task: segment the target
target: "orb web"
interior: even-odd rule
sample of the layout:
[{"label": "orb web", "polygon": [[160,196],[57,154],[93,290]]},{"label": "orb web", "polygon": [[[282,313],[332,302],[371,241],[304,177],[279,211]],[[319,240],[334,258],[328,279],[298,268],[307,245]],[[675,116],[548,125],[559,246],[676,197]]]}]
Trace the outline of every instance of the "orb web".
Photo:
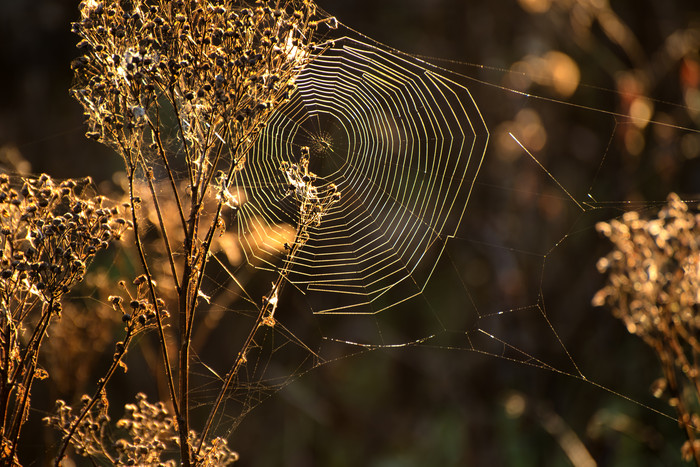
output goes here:
[{"label": "orb web", "polygon": [[342,197],[322,214],[322,222],[311,226],[301,249],[291,258],[289,281],[304,294],[314,313],[339,314],[378,313],[421,293],[449,238],[454,235],[467,206],[486,147],[489,133],[477,106],[467,88],[448,79],[418,59],[398,56],[373,44],[346,37],[320,45],[321,53],[301,72],[292,98],[275,112],[247,158],[245,169],[238,174],[237,195],[241,203],[237,219],[238,232],[247,263],[274,271],[280,263],[279,246],[291,241],[300,220],[299,207],[295,199],[284,167],[294,167],[308,147],[309,171],[316,175],[315,187],[321,195],[337,188]]}]

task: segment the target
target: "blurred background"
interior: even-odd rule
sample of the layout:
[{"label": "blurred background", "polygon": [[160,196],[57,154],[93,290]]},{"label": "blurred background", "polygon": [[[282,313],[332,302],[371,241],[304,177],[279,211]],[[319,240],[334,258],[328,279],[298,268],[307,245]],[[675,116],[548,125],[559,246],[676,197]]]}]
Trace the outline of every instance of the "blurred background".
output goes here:
[{"label": "blurred background", "polygon": [[[491,132],[490,144],[460,231],[448,248],[424,297],[412,304],[462,318],[466,335],[429,345],[367,352],[316,368],[264,402],[243,420],[230,442],[246,466],[357,466],[566,465],[584,463],[588,452],[600,466],[681,465],[679,450],[684,437],[674,421],[654,411],[672,414],[668,406],[652,398],[649,387],[660,374],[653,354],[606,310],[590,306],[592,295],[604,284],[594,265],[610,246],[595,233],[594,224],[635,208],[652,213],[672,190],[689,200],[700,200],[700,8],[695,0],[619,0],[610,5],[606,0],[318,0],[319,5],[345,25],[380,42],[454,72],[450,78],[469,88]],[[80,106],[67,95],[71,80],[70,62],[77,54],[69,23],[78,17],[76,0],[5,0],[0,3],[0,26],[3,97],[0,101],[0,160],[15,172],[47,173],[58,178],[90,176],[98,182],[110,181],[122,162],[110,150],[85,138]],[[119,386],[125,401],[132,400],[139,384]],[[513,133],[544,168],[524,153],[508,134]],[[513,347],[509,348],[477,331],[482,328]],[[581,210],[562,189],[581,205],[588,202],[591,209]],[[566,444],[570,433],[584,444]],[[135,364],[131,371],[147,371],[148,366]],[[540,361],[552,370],[534,368]]]}]

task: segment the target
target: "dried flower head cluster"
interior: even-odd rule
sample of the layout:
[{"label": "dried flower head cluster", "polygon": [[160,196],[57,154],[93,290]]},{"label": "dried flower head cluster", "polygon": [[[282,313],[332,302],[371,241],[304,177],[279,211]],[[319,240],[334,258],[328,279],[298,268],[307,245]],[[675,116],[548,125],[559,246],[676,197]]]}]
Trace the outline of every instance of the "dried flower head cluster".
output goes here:
[{"label": "dried flower head cluster", "polygon": [[295,87],[295,77],[310,58],[313,34],[320,23],[335,24],[329,19],[316,19],[316,7],[311,1],[260,2],[250,5],[240,0],[156,0],[110,1],[84,0],[81,4],[81,20],[73,24],[73,31],[83,39],[77,45],[84,55],[73,61],[76,78],[73,94],[83,105],[90,125],[88,136],[114,146],[126,158],[143,144],[155,150],[162,149],[158,131],[164,117],[163,102],[168,102],[177,119],[177,124],[190,158],[188,164],[211,164],[207,150],[222,140],[236,144],[253,138],[272,110],[287,99]]},{"label": "dried flower head cluster", "polygon": [[[149,403],[145,394],[140,393],[136,395],[136,403],[125,404],[125,414],[116,424],[117,434],[121,437],[114,441],[110,428],[110,418],[107,412],[107,399],[103,397],[94,404],[88,414],[80,422],[73,435],[72,443],[78,455],[109,462],[115,465],[162,466],[176,467],[177,462],[171,458],[177,447],[179,441],[176,421],[162,402]],[[204,457],[197,459],[197,465],[209,467],[230,465],[238,460],[238,455],[229,449],[224,439],[217,438],[203,445]],[[67,435],[78,419],[70,406],[59,400],[56,407],[55,414],[43,420]],[[87,406],[91,401],[90,396],[83,396],[82,405]],[[190,432],[192,444],[197,442],[196,432]]]},{"label": "dried flower head cluster", "polygon": [[700,425],[700,417],[697,412],[700,393],[700,368],[697,357],[700,353],[700,342],[697,337],[700,332],[700,214],[690,212],[687,205],[676,194],[671,194],[666,205],[654,219],[643,219],[635,212],[628,212],[619,220],[598,224],[597,229],[614,243],[615,249],[597,262],[600,273],[608,273],[608,284],[595,295],[592,302],[596,306],[608,305],[615,316],[624,322],[629,332],[642,338],[659,356],[665,374],[653,386],[654,395],[658,396],[667,395],[670,404],[678,411],[680,425],[684,427],[689,438],[683,448],[683,455],[688,460],[694,459],[700,466],[700,440],[695,439],[695,431]]},{"label": "dried flower head cluster", "polygon": [[[19,190],[14,189],[9,176],[0,175],[0,233],[2,237],[2,258],[0,262],[0,299],[7,310],[21,303],[22,308],[31,304],[30,297],[35,297],[44,302],[51,302],[56,309],[60,308],[58,299],[83,278],[88,263],[99,250],[107,248],[110,240],[120,238],[131,222],[120,217],[118,207],[105,207],[103,197],[83,197],[81,183],[72,180],[56,183],[45,174],[36,179],[22,179]],[[14,320],[29,310],[24,309],[15,311]]]},{"label": "dried flower head cluster", "polygon": [[133,465],[152,465],[159,462],[161,455],[176,436],[177,432],[176,423],[165,407],[163,403],[149,404],[144,393],[139,393],[136,397],[137,403],[125,405],[125,416],[117,422],[116,427],[127,431],[130,439],[124,438],[118,439],[114,444],[120,463],[126,465],[131,461]]},{"label": "dried flower head cluster", "polygon": [[[136,395],[137,404],[127,404],[125,417],[117,421],[117,427],[127,430],[130,440],[120,439],[115,444],[115,448],[119,454],[119,462],[128,465],[164,465],[173,466],[177,465],[175,461],[170,460],[160,464],[162,454],[168,449],[172,450],[179,441],[177,434],[177,426],[174,418],[161,401],[154,404],[149,403],[145,394],[140,393]],[[225,440],[217,438],[210,443],[205,443],[202,448],[206,453],[206,457],[197,459],[197,465],[206,466],[224,466],[229,465],[238,460],[238,455],[229,449]],[[191,444],[196,444],[197,439],[196,432],[190,431]]]},{"label": "dried flower head cluster", "polygon": [[286,177],[288,185],[288,194],[299,206],[299,226],[303,229],[310,226],[320,226],[323,215],[335,203],[341,199],[341,194],[336,185],[331,183],[321,187],[316,186],[317,176],[309,170],[310,154],[309,147],[303,146],[301,150],[301,156],[298,164],[290,164],[283,161],[280,169]]},{"label": "dried flower head cluster", "polygon": [[[121,318],[125,325],[127,332],[134,334],[138,332],[155,326],[157,319],[157,312],[164,319],[170,316],[165,307],[165,303],[162,299],[158,298],[155,304],[150,300],[150,289],[149,280],[146,275],[140,275],[132,282],[136,287],[136,293],[132,294],[128,289],[124,281],[119,284],[124,290],[128,300],[125,300],[123,296],[117,295],[113,295],[108,298],[114,309],[121,313]],[[155,287],[155,281],[151,280],[153,286]]]},{"label": "dried flower head cluster", "polygon": [[[81,456],[112,459],[105,447],[105,440],[108,435],[110,418],[108,414],[109,405],[105,394],[92,404],[92,408],[82,420],[77,428],[73,437],[73,446],[77,454]],[[65,434],[77,417],[73,412],[73,409],[62,400],[57,400],[54,414],[43,419],[44,423],[58,429]],[[84,395],[81,400],[82,407],[87,407],[92,401],[89,396]]]},{"label": "dried flower head cluster", "polygon": [[597,229],[615,244],[615,250],[598,262],[598,270],[609,274],[609,284],[597,293],[593,301],[596,306],[607,304],[613,309],[616,316],[624,321],[629,332],[635,334],[656,345],[656,341],[665,339],[670,327],[680,326],[693,337],[700,329],[700,220],[700,215],[689,212],[686,204],[676,195],[672,193],[669,197],[668,205],[661,210],[656,219],[642,219],[637,212],[627,212],[622,219],[598,224]]}]

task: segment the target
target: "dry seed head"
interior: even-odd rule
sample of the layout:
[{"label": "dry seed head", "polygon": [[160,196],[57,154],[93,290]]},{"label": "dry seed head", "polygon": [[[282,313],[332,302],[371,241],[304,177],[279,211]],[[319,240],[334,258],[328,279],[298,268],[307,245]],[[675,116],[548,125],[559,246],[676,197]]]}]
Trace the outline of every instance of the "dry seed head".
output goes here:
[{"label": "dry seed head", "polygon": [[[287,99],[299,72],[310,60],[314,36],[319,25],[333,23],[329,18],[317,17],[314,2],[295,0],[276,2],[255,2],[255,6],[239,0],[205,0],[195,3],[176,1],[135,0],[128,2],[109,0],[100,3],[90,0],[81,3],[81,20],[73,24],[73,31],[81,37],[77,47],[83,55],[74,60],[75,84],[72,90],[73,96],[83,104],[90,128],[86,135],[121,150],[146,139],[149,119],[162,96],[172,99],[184,127],[185,140],[208,145],[212,127],[222,134],[226,125],[231,136],[257,133],[271,111]],[[275,80],[267,81],[266,76],[275,76]]]},{"label": "dry seed head", "polygon": [[[47,302],[58,299],[83,278],[86,268],[99,248],[105,247],[108,243],[103,238],[106,232],[116,232],[120,234],[126,229],[126,224],[118,224],[119,210],[108,210],[101,207],[104,202],[103,198],[87,195],[90,180],[68,180],[57,183],[48,176],[43,175],[36,179],[23,178],[12,180],[5,174],[0,180],[0,232],[3,236],[3,245],[0,278],[0,289],[7,293],[2,296],[19,298],[12,291],[20,290],[29,295],[34,295]],[[12,185],[21,186],[18,193]]]},{"label": "dry seed head", "polygon": [[609,273],[609,285],[599,291],[593,299],[594,305],[609,304],[618,318],[624,321],[629,331],[644,338],[664,338],[660,334],[660,324],[669,318],[685,326],[693,336],[700,328],[700,319],[696,312],[700,304],[700,277],[697,273],[700,262],[700,214],[690,213],[687,206],[676,194],[670,194],[667,206],[663,208],[655,219],[643,219],[635,212],[626,213],[622,219],[598,224],[596,229],[615,243],[615,250],[597,262],[599,271]]},{"label": "dry seed head", "polygon": [[[655,218],[646,219],[633,212],[624,214],[621,219],[598,224],[596,228],[614,244],[613,251],[597,262],[598,270],[608,274],[608,282],[593,298],[594,306],[608,305],[616,317],[623,321],[629,332],[638,336],[656,352],[663,367],[663,376],[653,383],[651,390],[654,397],[666,397],[669,405],[677,410],[682,425],[692,426],[700,418],[697,413],[697,376],[700,372],[700,366],[697,362],[697,336],[700,330],[700,214],[693,212],[676,194],[670,194],[666,205]],[[681,450],[688,461],[697,447],[686,443]]]}]

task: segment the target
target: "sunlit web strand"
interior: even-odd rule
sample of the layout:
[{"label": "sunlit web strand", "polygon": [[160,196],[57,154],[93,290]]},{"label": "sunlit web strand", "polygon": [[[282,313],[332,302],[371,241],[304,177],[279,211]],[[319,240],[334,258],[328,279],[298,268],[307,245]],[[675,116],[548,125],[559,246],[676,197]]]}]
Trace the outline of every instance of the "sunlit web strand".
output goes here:
[{"label": "sunlit web strand", "polygon": [[315,313],[378,313],[422,291],[447,240],[454,235],[465,210],[486,147],[488,132],[479,110],[467,89],[430,69],[428,64],[396,55],[373,44],[346,37],[334,41],[305,68],[297,80],[297,90],[290,101],[276,111],[247,158],[246,167],[237,180],[239,198],[243,201],[238,217],[238,230],[247,262],[273,271],[279,259],[275,254],[299,221],[299,207],[288,193],[288,181],[281,168],[283,162],[298,164],[302,145],[310,148],[310,170],[319,177],[315,184],[322,193],[335,183],[343,198],[324,214],[320,225],[309,228],[309,239],[294,258],[289,280],[305,294]]}]

